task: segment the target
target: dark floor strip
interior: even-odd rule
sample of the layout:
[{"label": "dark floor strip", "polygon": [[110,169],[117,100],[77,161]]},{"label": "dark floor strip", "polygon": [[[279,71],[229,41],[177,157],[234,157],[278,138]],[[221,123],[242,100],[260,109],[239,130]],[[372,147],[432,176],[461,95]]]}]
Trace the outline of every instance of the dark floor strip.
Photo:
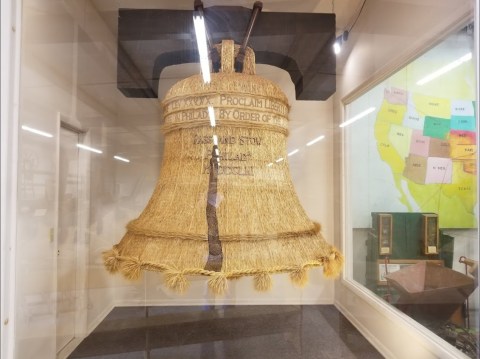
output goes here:
[{"label": "dark floor strip", "polygon": [[178,359],[256,359],[310,359],[357,358],[374,359],[382,357],[375,349],[333,305],[313,306],[295,306],[291,305],[265,306],[247,306],[117,307],[105,319],[76,349],[68,358],[103,359]]}]

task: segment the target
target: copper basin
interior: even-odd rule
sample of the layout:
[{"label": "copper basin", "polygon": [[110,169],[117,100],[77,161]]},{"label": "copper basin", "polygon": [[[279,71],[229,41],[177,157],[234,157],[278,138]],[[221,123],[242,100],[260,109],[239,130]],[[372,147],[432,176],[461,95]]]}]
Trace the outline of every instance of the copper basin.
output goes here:
[{"label": "copper basin", "polygon": [[400,270],[385,276],[389,285],[398,291],[399,296],[394,304],[411,316],[420,321],[447,321],[451,316],[465,301],[474,290],[476,286],[473,278],[448,268],[424,261],[422,261],[416,264],[406,267]]}]

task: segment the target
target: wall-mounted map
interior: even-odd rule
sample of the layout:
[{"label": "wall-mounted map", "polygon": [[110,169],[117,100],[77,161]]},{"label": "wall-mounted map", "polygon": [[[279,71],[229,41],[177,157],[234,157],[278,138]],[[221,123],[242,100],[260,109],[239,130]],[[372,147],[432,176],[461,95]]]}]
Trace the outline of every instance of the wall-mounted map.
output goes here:
[{"label": "wall-mounted map", "polygon": [[350,207],[353,228],[367,228],[371,226],[370,212],[429,212],[439,214],[439,228],[476,228],[478,215],[477,190],[477,150],[478,128],[476,96],[475,69],[472,57],[473,39],[471,35],[463,31],[450,37],[409,64],[347,106],[347,120],[371,108],[376,109],[368,115],[345,127],[347,138],[347,152],[349,168]]},{"label": "wall-mounted map", "polygon": [[[439,213],[440,227],[452,227],[463,228],[476,226],[474,208],[477,188],[476,163],[477,148],[476,139],[475,102],[467,100],[432,97],[392,87],[385,89],[383,102],[377,114],[374,126],[375,139],[380,157],[391,169],[396,189],[400,194],[399,200],[410,211],[432,212]],[[402,184],[402,180],[406,182],[406,186]]]}]

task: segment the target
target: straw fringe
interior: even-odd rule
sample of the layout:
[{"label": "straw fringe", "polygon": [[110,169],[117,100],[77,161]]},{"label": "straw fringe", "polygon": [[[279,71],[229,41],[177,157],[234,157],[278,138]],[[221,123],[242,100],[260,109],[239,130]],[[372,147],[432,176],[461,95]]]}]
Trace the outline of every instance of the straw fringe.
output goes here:
[{"label": "straw fringe", "polygon": [[344,260],[343,256],[341,254],[338,250],[334,249],[329,255],[330,256],[323,257],[323,271],[324,275],[328,278],[337,278],[340,273],[343,266]]},{"label": "straw fringe", "polygon": [[140,278],[141,274],[141,262],[136,258],[126,258],[121,262],[120,269],[121,271],[124,276],[128,279],[132,280],[136,280]]},{"label": "straw fringe", "polygon": [[[253,276],[255,290],[268,291],[272,286],[271,274],[282,273],[290,273],[290,278],[293,284],[302,287],[308,283],[308,268],[323,266],[325,277],[334,277],[338,275],[343,265],[343,258],[337,249],[325,242],[321,236],[311,234],[301,238],[289,238],[281,240],[276,239],[257,241],[227,241],[222,243],[226,260],[221,272],[210,271],[203,269],[208,251],[208,245],[206,241],[187,240],[179,239],[174,240],[148,237],[127,233],[119,244],[111,250],[104,253],[105,261],[107,268],[114,268],[122,273],[128,279],[134,280],[139,278],[142,270],[165,272],[165,285],[169,288],[178,292],[185,292],[189,287],[188,275],[201,275],[210,277],[208,286],[215,294],[220,295],[224,294],[228,285],[227,280],[232,280],[244,276]],[[154,261],[155,258],[166,258],[160,253],[169,253],[169,262]]]},{"label": "straw fringe", "polygon": [[319,234],[322,228],[320,223],[315,221],[313,223],[314,227],[313,230],[315,234]]},{"label": "straw fringe", "polygon": [[118,249],[117,251],[116,246],[114,246],[111,250],[105,251],[102,254],[104,262],[104,264],[108,272],[113,273],[114,273],[118,272],[120,264],[120,261],[118,260],[119,254]]},{"label": "straw fringe", "polygon": [[167,270],[165,273],[165,285],[169,288],[179,293],[183,293],[188,289],[189,285],[189,283],[185,276],[182,272],[178,271]]},{"label": "straw fringe", "polygon": [[304,287],[308,282],[308,274],[306,269],[304,268],[298,268],[290,273],[291,282],[300,287]]},{"label": "straw fringe", "polygon": [[272,279],[270,275],[266,272],[261,272],[263,273],[256,274],[254,277],[254,288],[258,291],[268,291],[271,289],[272,285]]},{"label": "straw fringe", "polygon": [[228,283],[227,278],[224,274],[218,273],[214,275],[208,280],[208,286],[211,291],[216,295],[223,295],[227,292],[228,288]]}]

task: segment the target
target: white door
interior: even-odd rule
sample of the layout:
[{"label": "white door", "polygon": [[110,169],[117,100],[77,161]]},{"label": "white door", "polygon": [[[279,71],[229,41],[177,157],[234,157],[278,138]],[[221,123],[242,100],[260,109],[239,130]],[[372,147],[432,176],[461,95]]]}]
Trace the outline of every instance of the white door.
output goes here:
[{"label": "white door", "polygon": [[76,296],[76,275],[78,219],[79,179],[79,155],[77,145],[79,138],[79,134],[60,127],[59,180],[58,210],[57,257],[57,353],[75,338]]}]

